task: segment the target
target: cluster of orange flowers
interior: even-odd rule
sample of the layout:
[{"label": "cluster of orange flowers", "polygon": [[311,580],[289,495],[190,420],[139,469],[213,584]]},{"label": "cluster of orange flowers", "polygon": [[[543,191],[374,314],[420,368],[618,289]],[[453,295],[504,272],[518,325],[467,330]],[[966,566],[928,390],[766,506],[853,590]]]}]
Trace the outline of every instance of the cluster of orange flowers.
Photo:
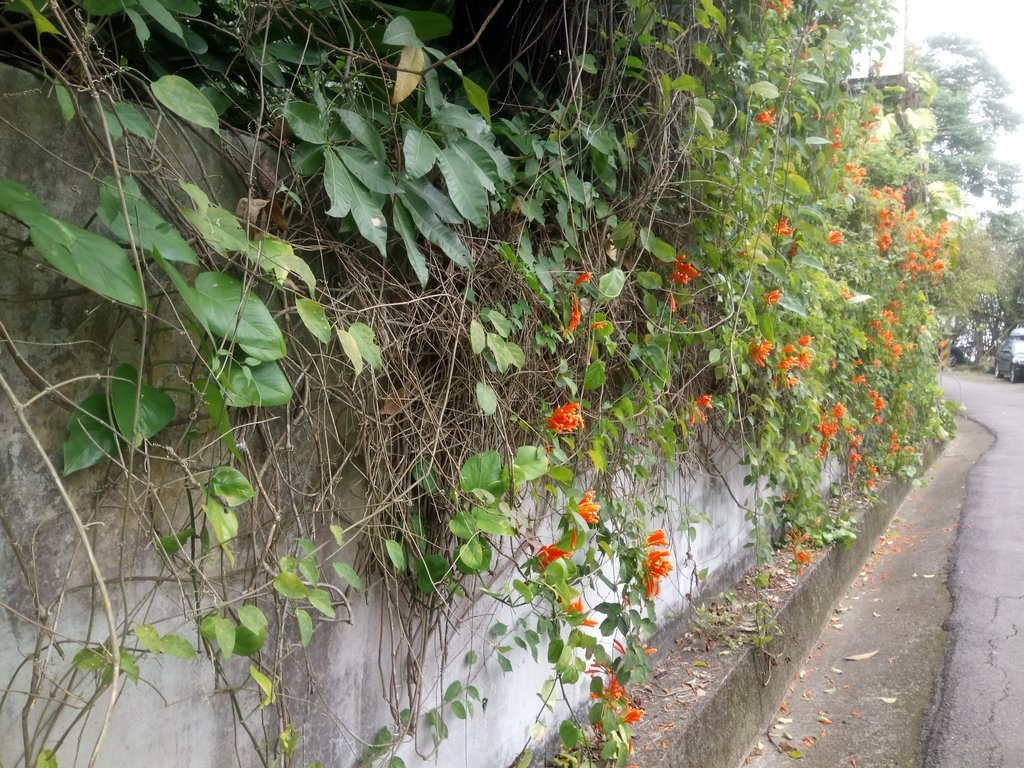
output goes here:
[{"label": "cluster of orange flowers", "polygon": [[783,296],[783,292],[778,289],[773,289],[764,296],[764,301],[768,306],[772,306],[778,303]]},{"label": "cluster of orange flowers", "polygon": [[826,238],[829,245],[836,246],[842,245],[844,241],[842,230],[831,230]]},{"label": "cluster of orange flowers", "polygon": [[[818,432],[821,434],[821,444],[817,453],[818,459],[824,459],[828,453],[830,441],[835,438],[838,433],[841,422],[847,416],[848,412],[846,406],[841,403],[837,403],[831,410],[830,415],[822,414],[819,418]],[[853,429],[846,429],[849,434]]]},{"label": "cluster of orange flowers", "polygon": [[867,174],[866,167],[858,166],[853,163],[846,163],[844,166],[844,170],[848,179],[856,186],[862,186]]},{"label": "cluster of orange flowers", "polygon": [[787,217],[781,217],[773,229],[773,232],[781,237],[789,237],[793,235],[795,231],[791,225]]},{"label": "cluster of orange flowers", "polygon": [[597,524],[599,520],[600,505],[595,502],[595,493],[592,489],[588,489],[584,494],[577,506],[577,511],[587,524],[592,526]]},{"label": "cluster of orange flowers", "polygon": [[798,575],[802,574],[802,566],[810,563],[810,557],[807,551],[804,547],[808,538],[806,533],[798,533],[795,529],[791,529],[786,533],[786,537],[790,540],[790,547]]},{"label": "cluster of orange flowers", "polygon": [[791,9],[793,5],[792,0],[767,0],[766,6],[769,10],[773,11],[784,18]]},{"label": "cluster of orange flowers", "polygon": [[581,407],[579,403],[568,403],[554,409],[552,414],[547,421],[548,427],[557,434],[569,433],[584,428],[584,422],[581,411]]},{"label": "cluster of orange flowers", "polygon": [[775,108],[770,108],[759,112],[755,118],[756,123],[767,126],[775,126]]},{"label": "cluster of orange flowers", "polygon": [[670,555],[669,544],[663,529],[658,529],[647,537],[646,542],[647,554],[645,563],[647,598],[652,599],[660,594],[660,582],[672,572],[673,566],[669,559]]},{"label": "cluster of orange flowers", "polygon": [[690,407],[690,413],[688,423],[692,426],[698,422],[706,423],[707,419],[706,412],[714,407],[711,394],[704,394],[694,400]]},{"label": "cluster of orange flowers", "polygon": [[774,344],[766,340],[752,342],[749,349],[750,355],[753,361],[758,365],[762,367],[766,365],[768,355],[774,350]]},{"label": "cluster of orange flowers", "polygon": [[[625,723],[634,724],[640,721],[644,715],[644,710],[631,704],[628,699],[625,689],[614,674],[604,667],[597,665],[588,669],[588,673],[594,676],[601,674],[607,675],[604,681],[600,693],[591,693],[591,698],[603,700],[605,704],[617,712],[622,718]],[[617,646],[621,647],[617,640]],[[629,748],[632,750],[632,743]]]},{"label": "cluster of orange flowers", "polygon": [[687,255],[683,252],[679,252],[674,263],[674,270],[670,277],[671,281],[679,285],[686,285],[692,280],[699,278],[701,273],[687,261]]}]

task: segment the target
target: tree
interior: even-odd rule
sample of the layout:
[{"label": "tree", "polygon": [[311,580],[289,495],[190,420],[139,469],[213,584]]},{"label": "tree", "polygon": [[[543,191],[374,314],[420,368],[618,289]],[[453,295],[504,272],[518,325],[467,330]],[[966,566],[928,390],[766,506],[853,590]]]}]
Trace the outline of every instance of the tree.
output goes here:
[{"label": "tree", "polygon": [[928,50],[919,60],[920,67],[932,75],[939,87],[931,105],[937,120],[937,132],[931,147],[933,159],[931,174],[938,179],[953,181],[970,194],[980,197],[990,194],[1001,206],[1008,207],[1015,201],[1015,186],[1022,178],[1018,165],[996,158],[996,141],[999,135],[1014,131],[1021,122],[1021,116],[1005,103],[1011,89],[1009,83],[990,61],[978,42],[955,35],[943,35],[927,39]]}]

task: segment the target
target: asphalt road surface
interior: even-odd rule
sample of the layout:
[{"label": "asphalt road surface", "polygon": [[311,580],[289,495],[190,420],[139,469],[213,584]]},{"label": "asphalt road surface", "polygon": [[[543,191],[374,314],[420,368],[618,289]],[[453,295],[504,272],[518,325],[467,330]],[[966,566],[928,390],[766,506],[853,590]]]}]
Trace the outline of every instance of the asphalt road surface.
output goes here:
[{"label": "asphalt road surface", "polygon": [[779,768],[798,765],[817,768],[1024,768],[1024,386],[981,374],[952,371],[942,378],[948,398],[965,405],[957,436],[930,468],[921,487],[910,494],[827,625],[773,721],[743,764],[755,768]]},{"label": "asphalt road surface", "polygon": [[926,733],[923,765],[927,768],[1019,768],[1024,765],[1024,521],[1024,386],[990,377],[952,372],[944,376],[943,384],[948,397],[964,404],[967,416],[986,428],[996,439],[968,475],[967,492],[949,576],[953,607],[946,625],[949,635],[945,659]]}]

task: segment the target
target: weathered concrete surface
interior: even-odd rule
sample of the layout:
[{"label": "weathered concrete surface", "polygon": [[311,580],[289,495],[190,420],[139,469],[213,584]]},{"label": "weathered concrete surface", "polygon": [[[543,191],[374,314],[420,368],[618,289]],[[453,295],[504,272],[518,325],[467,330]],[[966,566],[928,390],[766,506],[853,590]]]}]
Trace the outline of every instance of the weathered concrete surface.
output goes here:
[{"label": "weathered concrete surface", "polygon": [[[776,626],[767,656],[745,644],[726,655],[708,654],[700,660],[706,666],[699,669],[673,651],[671,632],[664,633],[654,674],[646,687],[648,715],[636,732],[634,762],[641,768],[732,768],[741,763],[768,724],[777,718],[779,704],[787,692],[794,675],[798,674],[836,603],[846,592],[887,527],[896,510],[913,485],[906,481],[890,481],[880,487],[878,503],[860,510],[858,537],[849,548],[829,548],[810,566],[776,613]],[[692,697],[686,688],[702,677],[710,678],[703,696]],[[682,626],[676,628],[677,636],[686,628]]]},{"label": "weathered concrete surface", "polygon": [[[838,605],[806,661],[790,680],[784,701],[770,716],[768,727],[756,739],[763,753],[744,763],[755,768],[780,768],[794,765],[789,753],[795,750],[803,754],[799,764],[824,768],[855,765],[864,768],[912,768],[921,764],[921,729],[942,664],[946,638],[943,626],[952,605],[945,578],[971,469],[992,443],[991,436],[976,423],[961,419],[956,437],[925,475],[922,488],[912,490],[884,535],[873,542],[873,553]],[[871,658],[853,658],[872,653]]]},{"label": "weathered concrete surface", "polygon": [[943,677],[930,725],[924,764],[929,768],[1013,768],[1024,764],[1024,634],[1020,631],[1024,624],[1024,472],[1021,467],[1024,450],[1024,387],[977,374],[957,373],[943,377],[947,396],[966,405],[967,415],[995,434],[995,444],[971,473],[951,573],[953,608],[947,627],[950,634]]},{"label": "weathered concrete surface", "polygon": [[[519,617],[492,600],[465,606],[458,622],[415,638],[401,638],[383,595],[398,586],[380,579],[352,599],[351,620],[321,625],[305,652],[293,635],[281,638],[281,650],[306,675],[284,695],[296,729],[302,733],[295,764],[354,765],[377,730],[392,721],[388,697],[401,698],[413,681],[423,687],[426,710],[441,703],[446,686],[454,680],[475,684],[489,703],[468,720],[446,719],[450,734],[436,755],[420,722],[420,744],[407,739],[400,754],[408,766],[476,767],[509,765],[523,747],[541,748],[527,734],[538,716],[555,725],[566,709],[547,714],[536,697],[551,669],[540,650],[540,662],[490,631],[496,620],[514,628]],[[0,766],[34,765],[41,748],[57,748],[61,767],[86,764],[101,717],[93,716],[71,722],[94,689],[95,675],[75,674],[70,659],[85,645],[106,642],[106,628],[95,612],[92,577],[84,563],[81,541],[29,436],[5,402],[0,403],[0,502],[13,527],[0,533],[0,683],[10,691],[0,698]],[[0,350],[0,373],[24,402],[40,391],[12,354],[53,382],[74,402],[104,387],[109,370],[142,354],[141,317],[67,281],[24,245],[24,227],[4,217],[0,224],[0,318],[12,341]],[[256,741],[274,743],[281,728],[270,709],[260,710],[245,658],[229,661],[226,681],[217,681],[207,658],[195,663],[140,654],[140,684],[124,687],[98,764],[207,767],[258,764],[248,737],[236,723],[225,688],[245,685],[240,702]],[[205,573],[198,612],[192,586],[153,555],[152,528],[169,533],[187,510],[185,493],[145,505],[125,503],[127,485],[118,472],[100,466],[71,475],[65,482],[81,508],[113,595],[119,632],[134,649],[131,629],[144,621],[195,640],[194,618],[221,599],[219,573]],[[49,87],[36,76],[0,64],[0,178],[13,178],[39,196],[55,215],[86,227],[99,202],[96,181],[108,173],[89,145],[89,133],[77,119],[66,125]],[[710,568],[702,590],[724,589],[750,563],[749,530],[741,504],[751,507],[756,490],[745,487],[736,455],[724,450],[709,459],[713,473],[697,466],[666,481],[677,506],[651,524],[675,533],[691,508],[711,522],[692,521],[696,536],[676,535],[677,568],[663,590],[658,609],[681,616],[694,587],[693,572]],[[160,179],[139,174],[141,181],[174,187],[178,178],[200,183],[218,203],[231,210],[246,186],[203,145],[211,136],[166,128]],[[40,398],[27,412],[35,435],[59,470],[69,411]],[[192,351],[186,338],[165,332],[145,350],[172,376],[184,370],[175,388],[187,392]],[[30,746],[22,746],[22,717],[34,667],[53,683],[29,711]],[[354,521],[367,514],[354,480],[351,491],[313,522],[324,527],[331,513],[349,507]],[[494,661],[497,646],[507,642],[515,673],[506,676]],[[29,581],[51,612],[46,626],[38,626]],[[57,637],[62,648],[33,667],[33,654]],[[132,143],[122,158],[128,173],[137,168],[142,147]],[[278,554],[296,555],[291,527]],[[300,444],[295,453],[281,452],[286,461],[306,465]],[[16,561],[12,539],[24,552],[27,576]],[[582,684],[572,705],[587,703]],[[481,661],[471,666],[463,661],[470,650]],[[272,591],[264,579],[256,588],[263,596]],[[288,508],[289,512],[313,519],[309,510]],[[86,381],[73,380],[84,372],[97,374]],[[392,689],[391,672],[400,669]]]}]

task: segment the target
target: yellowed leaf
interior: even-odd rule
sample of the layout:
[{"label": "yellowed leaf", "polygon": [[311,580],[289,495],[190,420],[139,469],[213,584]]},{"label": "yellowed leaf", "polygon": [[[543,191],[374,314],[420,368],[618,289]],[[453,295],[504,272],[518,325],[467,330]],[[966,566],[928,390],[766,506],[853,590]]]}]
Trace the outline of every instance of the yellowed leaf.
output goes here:
[{"label": "yellowed leaf", "polygon": [[877,650],[872,651],[845,657],[845,660],[852,661],[858,661],[870,659],[879,653],[879,649],[875,649]]},{"label": "yellowed leaf", "polygon": [[425,66],[425,55],[421,47],[406,46],[402,50],[398,66],[399,70],[396,75],[391,103],[397,105],[411,95],[418,85],[421,79],[421,73]]}]

